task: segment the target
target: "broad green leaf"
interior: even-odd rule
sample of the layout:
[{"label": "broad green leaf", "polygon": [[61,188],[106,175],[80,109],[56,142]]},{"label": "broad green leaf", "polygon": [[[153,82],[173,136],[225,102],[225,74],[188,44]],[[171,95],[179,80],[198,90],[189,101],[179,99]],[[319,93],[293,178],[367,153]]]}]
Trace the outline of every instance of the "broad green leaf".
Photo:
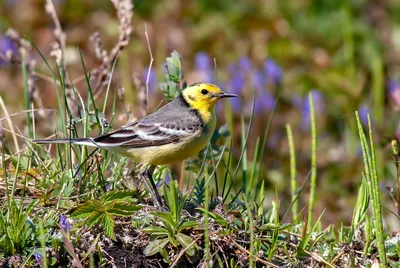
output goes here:
[{"label": "broad green leaf", "polygon": [[145,248],[143,251],[144,255],[147,256],[151,256],[156,254],[163,248],[168,244],[169,240],[166,238],[164,239],[157,239],[153,241],[149,242],[149,243]]},{"label": "broad green leaf", "polygon": [[167,227],[169,226],[171,229],[176,230],[178,228],[177,223],[174,219],[170,212],[153,212],[152,214],[159,217],[159,218],[166,226]]},{"label": "broad green leaf", "polygon": [[168,236],[169,234],[168,230],[162,227],[150,226],[140,230],[147,233],[148,233],[153,236]]},{"label": "broad green leaf", "polygon": [[176,236],[176,238],[183,248],[187,250],[184,252],[190,256],[194,256],[196,253],[196,248],[195,246],[197,245],[192,238],[184,234],[180,233],[179,232]]},{"label": "broad green leaf", "polygon": [[175,223],[177,222],[180,216],[179,206],[178,201],[178,187],[177,181],[173,180],[175,181],[171,182],[169,187],[167,187],[164,183],[164,188],[165,196],[167,203],[168,206],[170,210],[170,214],[171,214],[173,218]]}]

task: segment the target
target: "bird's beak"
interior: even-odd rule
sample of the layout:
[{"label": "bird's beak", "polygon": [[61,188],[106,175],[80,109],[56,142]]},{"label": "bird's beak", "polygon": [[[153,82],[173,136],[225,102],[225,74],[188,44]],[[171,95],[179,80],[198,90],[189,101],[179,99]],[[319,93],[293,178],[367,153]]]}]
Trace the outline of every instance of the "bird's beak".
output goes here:
[{"label": "bird's beak", "polygon": [[238,95],[230,93],[222,92],[218,94],[217,93],[217,97],[218,99],[223,98],[227,98],[238,97]]}]

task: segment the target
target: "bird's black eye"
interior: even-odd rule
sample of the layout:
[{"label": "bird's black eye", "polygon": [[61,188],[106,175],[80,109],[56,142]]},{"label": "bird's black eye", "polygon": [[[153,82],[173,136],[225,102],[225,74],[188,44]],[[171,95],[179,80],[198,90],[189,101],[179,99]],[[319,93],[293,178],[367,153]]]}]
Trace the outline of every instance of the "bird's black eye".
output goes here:
[{"label": "bird's black eye", "polygon": [[205,89],[203,89],[202,88],[201,93],[204,95],[208,94],[209,91]]}]

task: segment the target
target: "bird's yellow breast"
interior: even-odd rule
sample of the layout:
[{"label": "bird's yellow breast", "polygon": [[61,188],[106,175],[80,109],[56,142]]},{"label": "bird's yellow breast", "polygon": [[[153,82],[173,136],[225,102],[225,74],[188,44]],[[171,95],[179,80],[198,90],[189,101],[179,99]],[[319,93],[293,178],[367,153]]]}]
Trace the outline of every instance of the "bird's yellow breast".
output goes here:
[{"label": "bird's yellow breast", "polygon": [[215,113],[212,113],[211,119],[206,126],[202,129],[184,139],[183,139],[176,143],[172,143],[159,146],[154,146],[142,148],[135,148],[129,149],[120,153],[136,162],[146,165],[165,165],[179,162],[196,155],[204,148],[207,146],[214,132],[216,124],[216,120]]}]

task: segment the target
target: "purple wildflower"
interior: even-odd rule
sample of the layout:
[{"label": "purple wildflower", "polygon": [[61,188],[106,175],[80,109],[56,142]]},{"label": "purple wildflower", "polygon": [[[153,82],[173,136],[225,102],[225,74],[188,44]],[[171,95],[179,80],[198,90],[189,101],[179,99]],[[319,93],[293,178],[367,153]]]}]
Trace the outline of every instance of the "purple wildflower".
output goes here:
[{"label": "purple wildflower", "polygon": [[14,41],[10,38],[4,35],[0,35],[0,65],[5,65],[9,63],[5,58],[7,57],[7,54],[11,53],[12,55],[17,53],[17,47]]},{"label": "purple wildflower", "polygon": [[40,267],[43,267],[43,259],[41,255],[38,251],[34,251],[36,252],[33,254],[36,260]]},{"label": "purple wildflower", "polygon": [[282,80],[282,71],[280,67],[273,59],[269,58],[267,58],[264,63],[264,70],[266,74],[267,78],[267,80],[271,80],[275,85],[280,85]]},{"label": "purple wildflower", "polygon": [[195,61],[195,67],[196,71],[198,71],[200,75],[200,80],[207,83],[212,83],[213,81],[213,70],[211,62],[212,62],[210,57],[209,56],[206,52],[200,52],[196,54]]},{"label": "purple wildflower", "polygon": [[107,192],[109,192],[110,191],[112,187],[112,183],[107,183],[105,186],[106,193]]},{"label": "purple wildflower", "polygon": [[69,231],[72,229],[72,225],[69,220],[70,219],[66,218],[62,213],[60,216],[60,224],[63,229],[68,232]]},{"label": "purple wildflower", "polygon": [[240,94],[243,89],[244,89],[245,85],[245,79],[242,74],[237,74],[235,75],[234,75],[230,82],[230,88],[231,88],[230,92],[236,94]]},{"label": "purple wildflower", "polygon": [[359,107],[359,115],[361,123],[365,126],[368,125],[368,113],[370,113],[370,111],[367,105],[365,104],[364,104]]},{"label": "purple wildflower", "polygon": [[232,76],[236,75],[239,71],[239,70],[236,64],[234,63],[232,63],[228,65],[227,69],[228,73]]},{"label": "purple wildflower", "polygon": [[239,59],[239,68],[242,73],[246,73],[250,72],[252,68],[252,63],[248,56],[244,56]]},{"label": "purple wildflower", "polygon": [[195,59],[195,69],[199,71],[208,71],[212,70],[211,59],[207,53],[205,52],[200,52],[196,54]]},{"label": "purple wildflower", "polygon": [[275,104],[275,98],[266,90],[264,90],[256,97],[254,111],[255,114],[258,115],[262,114],[263,111],[271,111],[273,108]]},{"label": "purple wildflower", "polygon": [[387,88],[390,93],[392,93],[394,91],[398,90],[399,86],[399,84],[398,80],[394,79],[391,79],[388,84]]},{"label": "purple wildflower", "polygon": [[[149,75],[149,82],[148,86],[149,88],[149,92],[153,92],[156,90],[158,85],[157,80],[156,74],[154,69],[152,67],[151,69],[147,68],[143,71],[143,78],[142,78],[144,83],[148,82],[147,81],[147,76]],[[150,72],[150,76],[148,73]]]},{"label": "purple wildflower", "polygon": [[396,107],[400,107],[400,84],[398,80],[392,79],[388,84],[388,91],[391,98],[391,99]]},{"label": "purple wildflower", "polygon": [[242,102],[240,98],[238,97],[236,98],[232,98],[232,100],[230,102],[232,110],[235,114],[240,114],[242,107]]},{"label": "purple wildflower", "polygon": [[252,84],[255,89],[260,92],[261,91],[264,89],[265,85],[265,79],[264,74],[260,71],[255,71],[252,75]]},{"label": "purple wildflower", "polygon": [[[245,86],[245,78],[240,74],[235,74],[230,82],[230,92],[236,94],[240,95]],[[242,107],[242,102],[240,98],[234,98],[230,101],[232,109],[234,113],[239,113]]]}]

